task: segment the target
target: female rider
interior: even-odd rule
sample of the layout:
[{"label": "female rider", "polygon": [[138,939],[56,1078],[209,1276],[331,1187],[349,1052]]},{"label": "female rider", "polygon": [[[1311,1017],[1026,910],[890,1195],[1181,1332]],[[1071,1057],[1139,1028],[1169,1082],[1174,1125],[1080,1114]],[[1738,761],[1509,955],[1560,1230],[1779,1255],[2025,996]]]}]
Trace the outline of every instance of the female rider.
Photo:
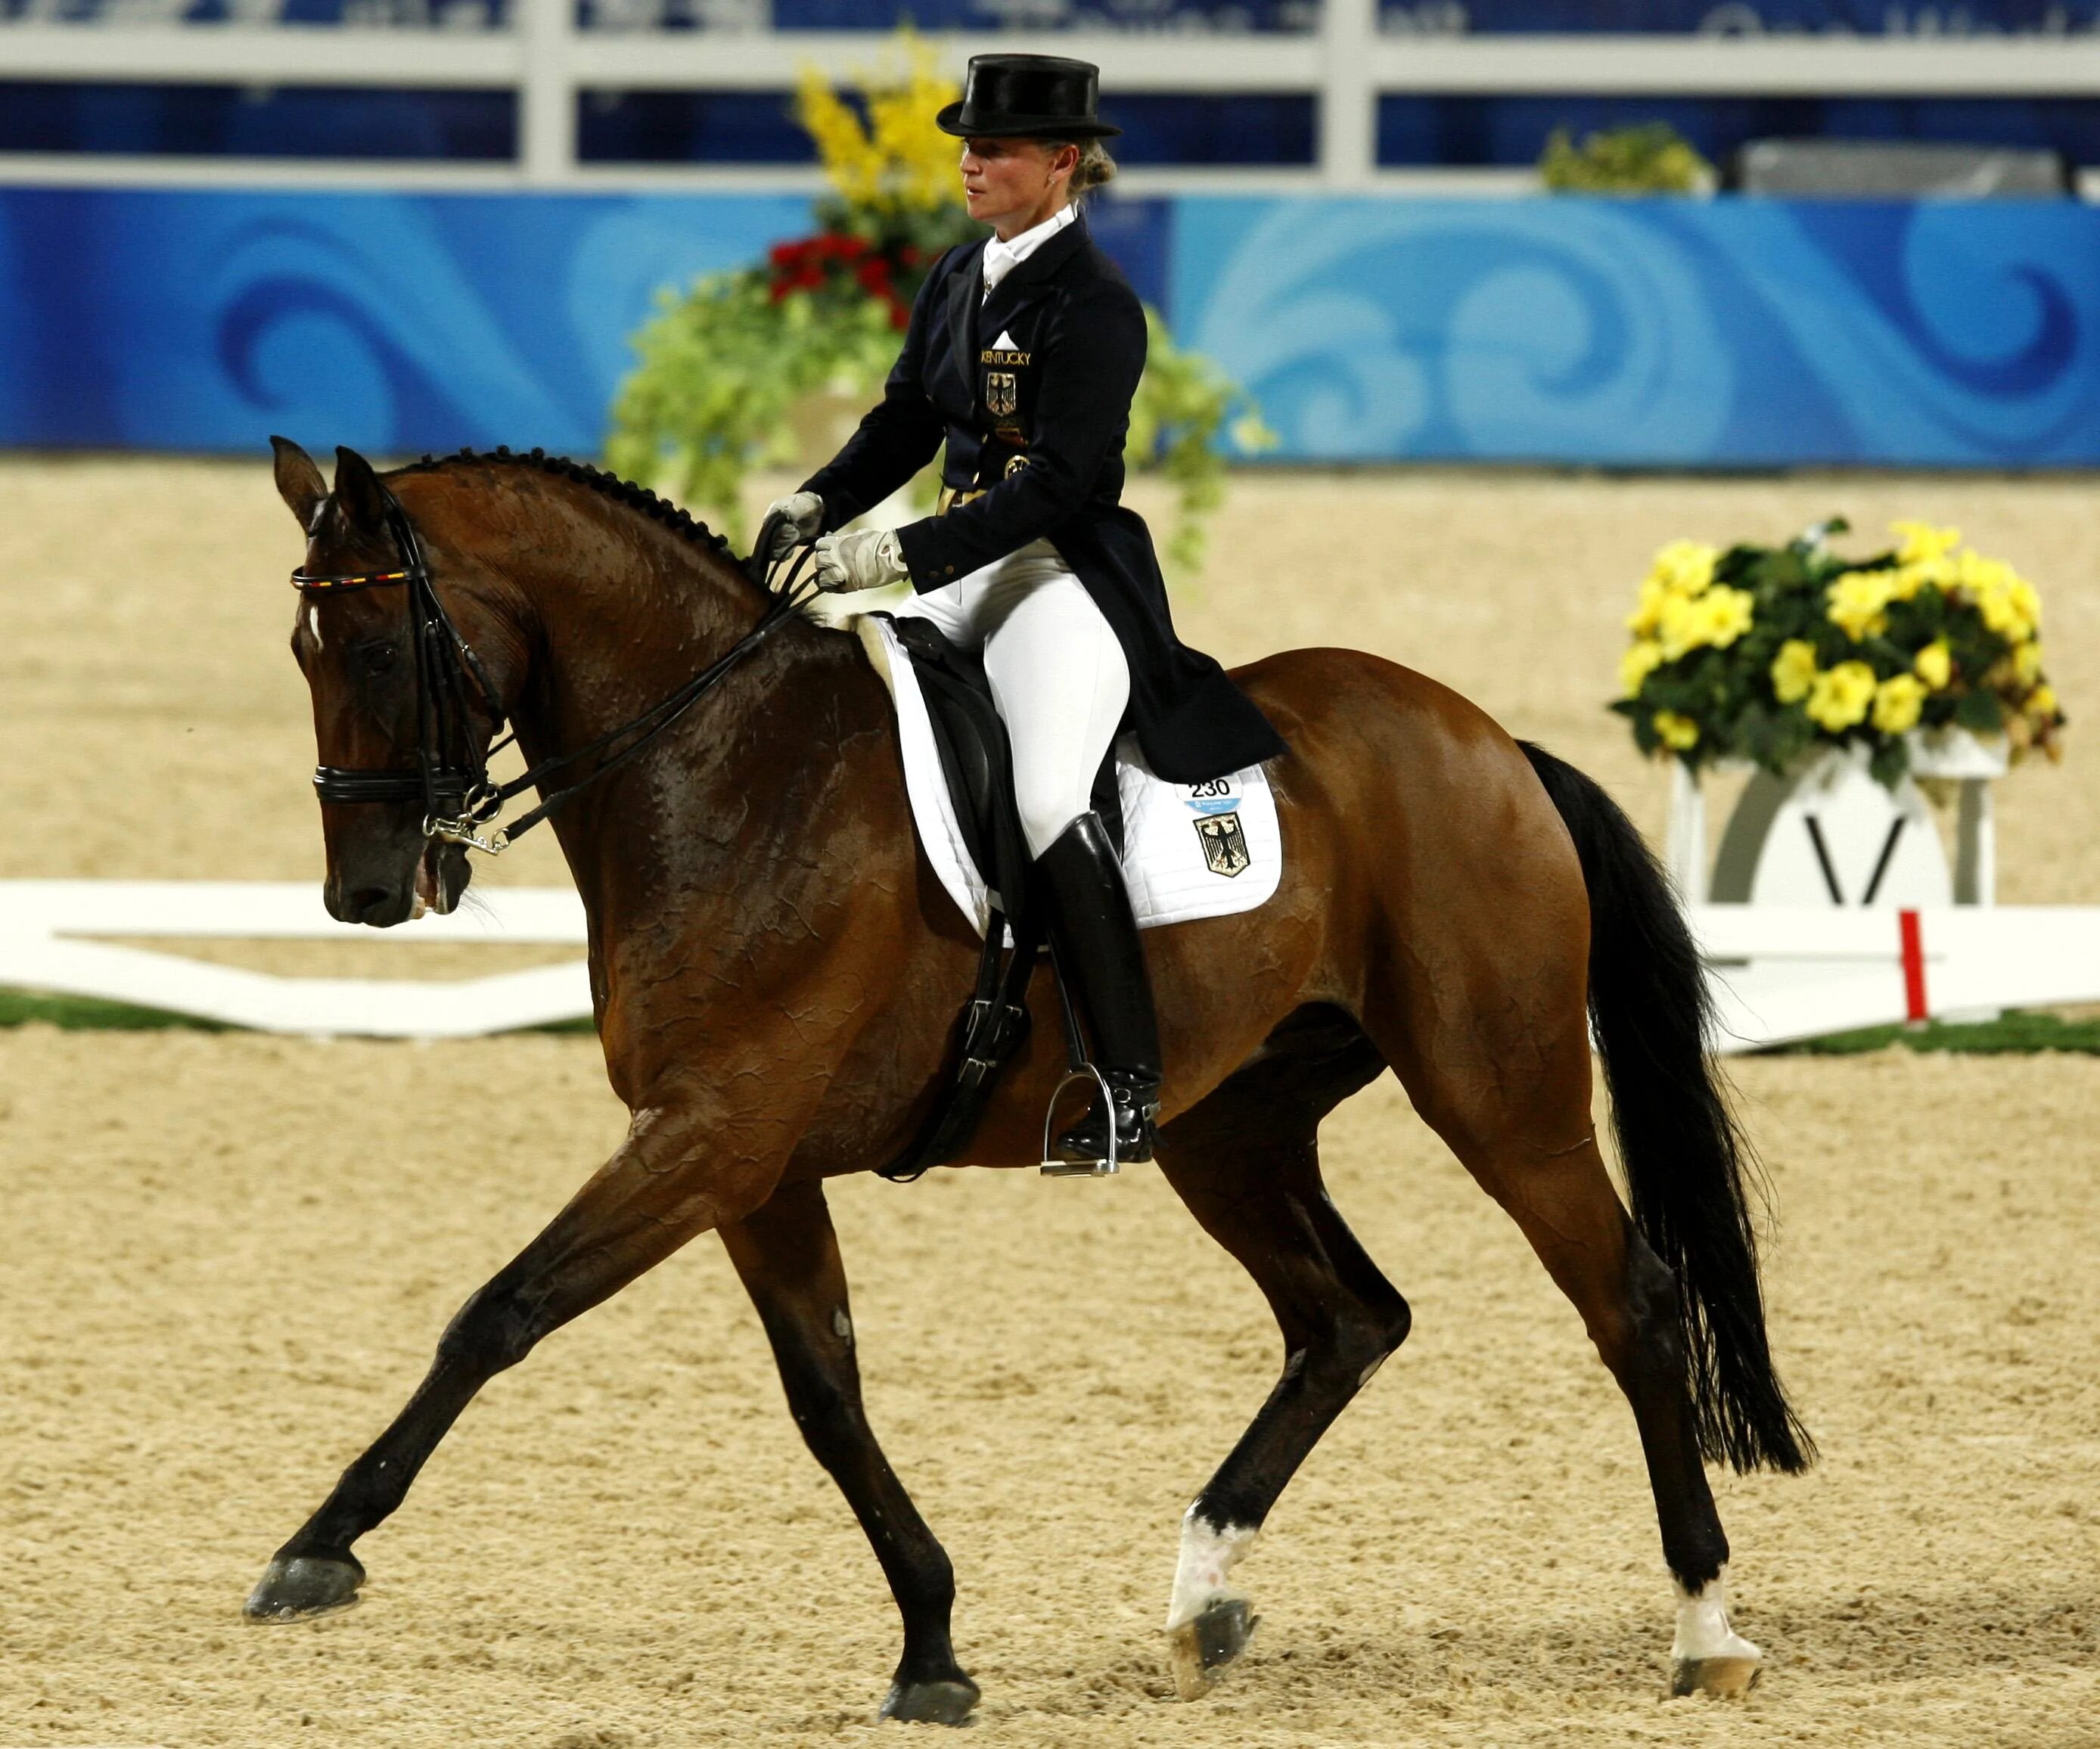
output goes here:
[{"label": "female rider", "polygon": [[[1121,131],[1096,119],[1097,68],[1057,56],[995,54],[970,60],[962,100],[942,110],[937,125],[965,142],[960,162],[968,213],[995,234],[943,255],[920,291],[883,397],[833,461],[774,508],[786,516],[780,547],[814,540],[820,585],[857,591],[909,580],[916,594],[902,612],[924,615],[956,646],[980,653],[1012,745],[1019,815],[1047,905],[1053,945],[1113,1099],[1057,1140],[1067,1159],[1102,1160],[1112,1121],[1121,1159],[1151,1158],[1162,1075],[1157,1025],[1140,939],[1115,851],[1090,798],[1095,777],[1121,728],[1130,727],[1154,772],[1179,784],[1211,780],[1286,751],[1281,738],[1216,663],[1178,641],[1146,525],[1119,502],[1130,405],[1145,364],[1144,310],[1122,275],[1092,243],[1077,198],[1115,173],[1101,141]],[[832,533],[906,484],[946,441],[938,514],[898,529]]]}]

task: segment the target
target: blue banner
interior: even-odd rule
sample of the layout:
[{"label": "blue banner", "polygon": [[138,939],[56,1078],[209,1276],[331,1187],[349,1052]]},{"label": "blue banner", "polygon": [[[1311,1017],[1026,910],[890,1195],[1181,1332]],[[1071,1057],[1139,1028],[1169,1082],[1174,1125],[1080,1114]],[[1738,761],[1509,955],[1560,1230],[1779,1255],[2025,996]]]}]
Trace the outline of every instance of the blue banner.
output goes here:
[{"label": "blue banner", "polygon": [[1683,466],[1824,463],[1999,466],[2100,463],[2100,210],[2069,202],[1875,203],[1544,198],[1492,202],[1189,198],[1176,203],[1171,304],[1179,334],[1251,389],[1291,460],[1476,459]]},{"label": "blue banner", "polygon": [[347,444],[386,454],[500,443],[589,456],[602,444],[608,400],[630,362],[626,336],[649,315],[657,290],[758,258],[770,243],[809,230],[809,205],[797,197],[443,196],[0,189],[0,444],[251,450],[276,431],[311,444]]},{"label": "blue banner", "polygon": [[[1178,332],[1254,392],[1291,461],[1535,460],[1591,464],[1736,466],[1813,462],[2003,466],[2100,463],[2100,210],[2070,202],[1882,204],[1545,199],[1489,201],[1193,198],[1105,204],[1095,220],[1099,236]],[[772,197],[464,196],[0,189],[0,445],[259,452],[268,433],[391,454],[499,444],[592,455],[603,441],[605,413],[658,290],[755,258],[810,225],[804,201]]]}]

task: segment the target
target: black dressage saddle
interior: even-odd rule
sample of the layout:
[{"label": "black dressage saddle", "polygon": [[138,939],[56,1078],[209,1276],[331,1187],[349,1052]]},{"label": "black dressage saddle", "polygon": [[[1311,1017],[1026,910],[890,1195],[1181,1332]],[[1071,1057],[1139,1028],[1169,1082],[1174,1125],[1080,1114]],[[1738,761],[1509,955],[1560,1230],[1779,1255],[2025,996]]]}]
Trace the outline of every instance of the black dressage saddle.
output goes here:
[{"label": "black dressage saddle", "polygon": [[[910,1148],[878,1172],[894,1181],[908,1181],[956,1157],[972,1137],[999,1071],[1027,1035],[1026,991],[1043,939],[1042,921],[1014,792],[1010,743],[980,660],[951,643],[932,622],[918,617],[881,616],[913,665],[964,842],[990,891],[992,906],[974,992],[959,1018],[948,1084]],[[1091,800],[1120,853],[1123,819],[1113,745],[1093,784]],[[1076,1046],[1077,1030],[1061,980],[1059,992],[1066,1018],[1068,1051]],[[1001,952],[1009,930],[1014,946]]]}]

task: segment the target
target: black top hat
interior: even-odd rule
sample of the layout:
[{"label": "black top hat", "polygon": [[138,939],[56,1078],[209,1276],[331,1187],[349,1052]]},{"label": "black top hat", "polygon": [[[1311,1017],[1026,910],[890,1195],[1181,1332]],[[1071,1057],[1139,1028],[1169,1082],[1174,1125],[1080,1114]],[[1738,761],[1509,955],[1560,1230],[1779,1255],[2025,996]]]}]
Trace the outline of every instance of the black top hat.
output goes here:
[{"label": "black top hat", "polygon": [[1068,58],[1027,54],[995,54],[973,56],[968,65],[962,101],[942,108],[936,119],[940,129],[955,136],[1079,139],[1118,135],[1121,129],[1098,120],[1096,113],[1099,68],[1092,64]]}]

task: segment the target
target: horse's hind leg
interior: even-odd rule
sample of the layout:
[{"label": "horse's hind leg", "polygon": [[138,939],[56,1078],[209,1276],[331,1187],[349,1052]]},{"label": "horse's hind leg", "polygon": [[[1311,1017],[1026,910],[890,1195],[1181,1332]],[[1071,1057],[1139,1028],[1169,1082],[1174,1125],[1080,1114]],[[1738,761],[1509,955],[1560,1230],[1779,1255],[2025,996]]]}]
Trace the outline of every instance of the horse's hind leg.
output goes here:
[{"label": "horse's hind leg", "polygon": [[1579,999],[1570,1000],[1559,1026],[1498,1041],[1492,1025],[1447,1026],[1426,1014],[1392,1036],[1393,1066],[1419,1112],[1515,1221],[1580,1315],[1595,1348],[1624,1393],[1635,1416],[1656,1504],[1665,1560],[1677,1587],[1679,1603],[1672,1686],[1675,1692],[1740,1693],[1755,1681],[1761,1653],[1729,1625],[1724,1586],[1728,1546],[1703,1468],[1692,1416],[1674,1275],[1635,1232],[1609,1177],[1590,1124],[1589,1048]]},{"label": "horse's hind leg", "polygon": [[1175,1681],[1184,1699],[1200,1698],[1243,1649],[1253,1624],[1246,1597],[1228,1583],[1229,1569],[1248,1552],[1272,1505],[1330,1424],[1409,1332],[1408,1306],[1358,1244],[1328,1199],[1317,1165],[1317,1125],[1331,1106],[1375,1077],[1385,1066],[1352,1022],[1335,1010],[1303,1010],[1273,1035],[1261,1055],[1167,1128],[1158,1154],[1163,1174],[1207,1232],[1246,1269],[1266,1297],[1280,1325],[1286,1350],[1281,1378],[1240,1441],[1186,1513],[1167,1622]]},{"label": "horse's hind leg", "polygon": [[794,1419],[813,1454],[836,1482],[861,1522],[892,1589],[904,1623],[904,1648],[881,1716],[949,1725],[964,1724],[979,1697],[977,1685],[957,1666],[950,1641],[950,1618],[955,1588],[951,1564],[884,1456],[864,1415],[845,1274],[822,1185],[811,1182],[783,1188],[758,1211],[722,1230],[724,1243],[757,1310],[772,1345]]}]

